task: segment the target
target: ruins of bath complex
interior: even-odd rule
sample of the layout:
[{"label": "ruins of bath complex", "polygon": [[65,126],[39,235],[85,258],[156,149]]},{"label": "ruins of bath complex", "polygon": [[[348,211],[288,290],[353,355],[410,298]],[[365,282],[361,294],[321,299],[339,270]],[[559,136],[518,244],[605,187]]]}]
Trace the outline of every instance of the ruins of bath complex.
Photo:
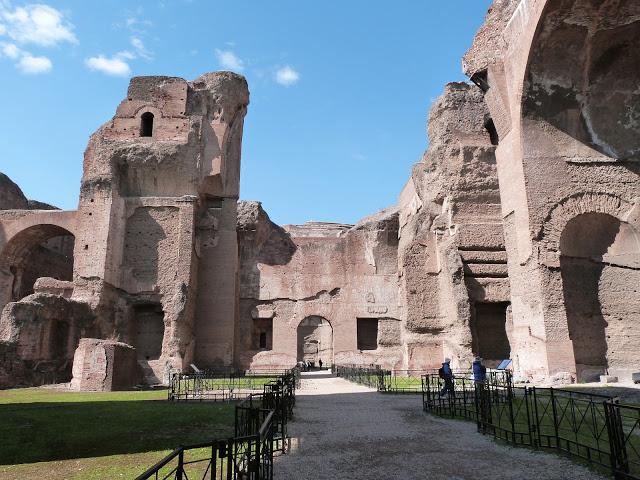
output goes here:
[{"label": "ruins of bath complex", "polygon": [[208,73],[193,81],[170,77],[134,77],[114,116],[91,136],[85,153],[78,208],[67,212],[27,199],[7,177],[0,177],[0,387],[71,381],[79,389],[113,389],[166,381],[169,371],[227,367],[248,370],[291,367],[301,360],[331,364],[374,364],[393,369],[431,369],[450,356],[454,368],[467,368],[476,354],[491,366],[511,357],[516,377],[560,382],[593,381],[606,372],[625,380],[640,368],[640,48],[640,1],[496,0],[462,63],[470,83],[450,83],[430,109],[427,130],[429,148],[412,170],[396,204],[353,225],[333,223],[276,226],[258,201],[239,201],[243,122],[250,101],[246,79],[230,72]]}]

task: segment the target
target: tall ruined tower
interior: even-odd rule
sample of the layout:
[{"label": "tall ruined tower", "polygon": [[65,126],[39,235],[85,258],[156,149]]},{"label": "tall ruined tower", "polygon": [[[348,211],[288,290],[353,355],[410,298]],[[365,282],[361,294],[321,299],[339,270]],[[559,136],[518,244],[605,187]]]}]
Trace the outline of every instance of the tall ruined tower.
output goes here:
[{"label": "tall ruined tower", "polygon": [[236,213],[239,190],[240,158],[243,123],[249,99],[247,84],[243,77],[227,72],[207,73],[191,83],[176,77],[136,77],[131,80],[127,95],[117,109],[115,117],[92,135],[86,150],[78,214],[79,227],[75,246],[74,299],[88,302],[96,313],[95,336],[121,340],[134,346],[147,380],[161,380],[169,368],[182,368],[195,361],[207,366],[231,363],[236,299],[237,264]]}]

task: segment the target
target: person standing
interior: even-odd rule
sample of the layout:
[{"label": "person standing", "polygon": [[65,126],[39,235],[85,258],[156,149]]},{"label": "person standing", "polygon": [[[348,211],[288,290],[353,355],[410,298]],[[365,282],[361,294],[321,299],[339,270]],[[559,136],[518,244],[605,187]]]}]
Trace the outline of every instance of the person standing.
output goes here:
[{"label": "person standing", "polygon": [[474,382],[475,392],[476,409],[478,413],[478,427],[482,432],[486,432],[489,425],[491,425],[491,410],[489,400],[488,384],[486,382],[486,368],[482,363],[482,357],[476,357],[472,364],[472,369]]},{"label": "person standing", "polygon": [[320,359],[318,360],[319,368],[322,369],[323,363],[322,359]]},{"label": "person standing", "polygon": [[482,358],[476,357],[472,364],[473,377],[475,383],[484,383],[486,379],[486,367],[482,363]]},{"label": "person standing", "polygon": [[440,378],[444,380],[444,386],[440,393],[442,395],[446,394],[453,395],[455,394],[453,379],[453,373],[450,364],[451,360],[449,358],[445,358],[441,368],[439,370],[439,374]]}]

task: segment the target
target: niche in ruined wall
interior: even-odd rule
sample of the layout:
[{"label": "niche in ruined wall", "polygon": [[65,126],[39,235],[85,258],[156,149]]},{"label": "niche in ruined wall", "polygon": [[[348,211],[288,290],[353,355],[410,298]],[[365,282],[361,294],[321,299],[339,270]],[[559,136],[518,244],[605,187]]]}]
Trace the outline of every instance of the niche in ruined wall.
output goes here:
[{"label": "niche in ruined wall", "polygon": [[174,279],[178,257],[179,209],[175,207],[139,207],[127,220],[125,238],[123,262],[124,282],[128,287],[130,293],[144,291],[154,291],[156,286],[166,285]]},{"label": "niche in ruined wall", "polygon": [[511,348],[508,337],[506,328],[507,316],[506,314],[509,303],[505,302],[487,303],[475,302],[471,310],[470,326],[472,335],[472,350],[475,356],[479,356],[484,360],[484,364],[488,367],[495,367],[499,364],[501,360],[510,358]]},{"label": "niche in ruined wall", "polygon": [[640,155],[640,88],[640,71],[637,67],[640,63],[640,3],[631,0],[623,1],[613,9],[602,6],[602,2],[579,0],[574,2],[548,2],[532,45],[523,98],[523,113],[526,118],[542,119],[576,140],[614,159],[638,159]]},{"label": "niche in ruined wall", "polygon": [[60,227],[45,224],[32,226],[15,235],[0,253],[0,268],[3,279],[0,285],[0,310],[7,302],[18,301],[27,296],[34,293],[34,284],[37,279],[43,277],[49,277],[65,281],[71,281],[73,276],[74,250],[75,237],[68,231]]},{"label": "niche in ruined wall", "polygon": [[147,304],[137,305],[133,308],[134,313],[133,317],[134,337],[132,341],[133,345],[136,349],[137,356],[139,360],[143,360],[150,361],[159,359],[161,354],[165,328],[164,321],[164,314],[162,307],[159,303],[151,303]]},{"label": "niche in ruined wall", "polygon": [[564,302],[569,336],[572,343],[579,381],[598,381],[598,376],[607,372],[622,375],[640,365],[640,354],[636,346],[640,343],[640,271],[638,264],[640,253],[640,236],[631,226],[610,215],[602,213],[585,213],[572,218],[566,225],[560,239],[560,267]]}]

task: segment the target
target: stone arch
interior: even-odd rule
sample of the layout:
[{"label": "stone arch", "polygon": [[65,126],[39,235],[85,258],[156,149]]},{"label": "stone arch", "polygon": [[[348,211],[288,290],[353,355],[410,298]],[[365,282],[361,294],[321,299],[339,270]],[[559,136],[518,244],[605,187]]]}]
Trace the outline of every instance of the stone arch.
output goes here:
[{"label": "stone arch", "polygon": [[[612,0],[600,2],[585,0],[546,1],[540,13],[529,49],[522,90],[522,117],[526,124],[526,120],[541,121],[574,140],[610,159],[617,160],[636,159],[640,157],[640,138],[637,134],[640,123],[640,92],[637,88],[640,78],[637,67],[640,62],[640,51],[636,48],[640,41],[640,4],[634,0]],[[562,139],[563,135],[558,135],[556,141]],[[571,58],[571,67],[566,63]]]},{"label": "stone arch", "polygon": [[549,253],[559,253],[561,236],[570,220],[582,214],[591,213],[605,214],[624,222],[635,205],[616,195],[600,192],[582,192],[565,198],[553,206],[545,218],[541,229],[538,233],[536,238],[541,241],[542,249]]},{"label": "stone arch", "polygon": [[28,218],[11,225],[7,230],[10,232],[5,243],[0,250],[0,307],[2,308],[9,302],[16,301],[33,292],[33,284],[38,277],[52,277],[62,280],[72,280],[75,236],[72,231],[60,225],[51,223],[38,223],[35,218]]},{"label": "stone arch", "polygon": [[636,346],[640,340],[640,258],[640,236],[633,226],[608,213],[590,211],[577,214],[565,224],[558,243],[560,272],[564,308],[566,315],[568,334],[573,350],[578,381],[597,381],[600,374],[611,373],[630,379],[630,369],[640,361]]},{"label": "stone arch", "polygon": [[329,321],[323,317],[315,315],[311,315],[304,318],[297,326],[297,361],[308,361],[317,367],[321,358],[324,366],[332,365],[334,361],[333,334],[333,327]]}]

